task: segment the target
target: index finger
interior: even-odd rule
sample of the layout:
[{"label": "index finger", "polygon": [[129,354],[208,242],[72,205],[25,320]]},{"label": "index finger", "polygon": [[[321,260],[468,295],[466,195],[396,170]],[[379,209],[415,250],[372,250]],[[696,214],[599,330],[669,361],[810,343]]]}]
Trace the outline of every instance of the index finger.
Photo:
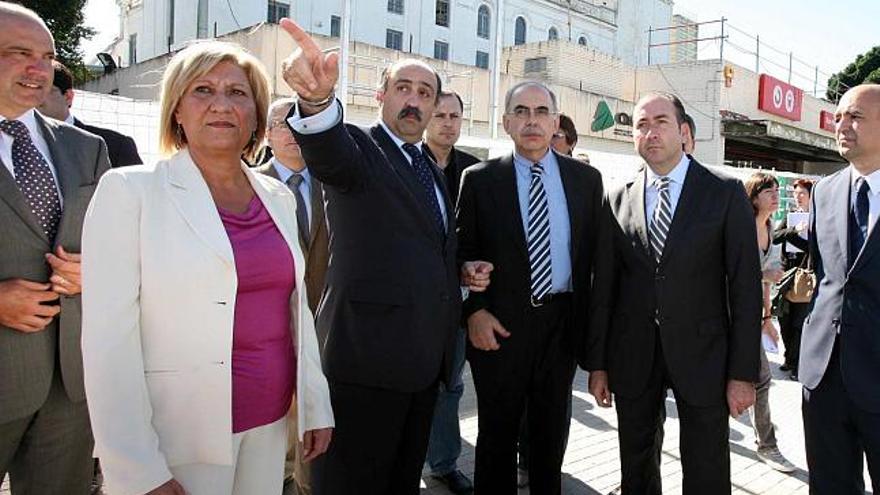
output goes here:
[{"label": "index finger", "polygon": [[321,51],[310,35],[303,30],[296,22],[288,18],[282,18],[279,23],[280,27],[285,30],[305,53],[312,55]]}]

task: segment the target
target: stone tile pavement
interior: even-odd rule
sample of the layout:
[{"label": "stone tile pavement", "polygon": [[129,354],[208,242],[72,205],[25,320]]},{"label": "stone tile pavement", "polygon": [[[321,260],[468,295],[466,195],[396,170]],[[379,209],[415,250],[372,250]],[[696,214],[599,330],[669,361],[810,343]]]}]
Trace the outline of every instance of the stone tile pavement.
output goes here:
[{"label": "stone tile pavement", "polygon": [[[754,448],[754,437],[747,415],[735,420],[730,420],[731,468],[734,493],[746,495],[760,494],[773,495],[807,494],[808,490],[800,408],[801,389],[799,384],[788,379],[785,373],[778,370],[781,356],[769,355],[774,378],[770,398],[773,421],[776,425],[780,450],[799,468],[792,476],[771,470],[757,459]],[[586,391],[587,374],[579,370],[575,379],[572,421],[570,439],[563,466],[565,495],[605,495],[620,482],[616,417],[613,409],[599,409]],[[678,446],[679,432],[675,404],[671,397],[667,399],[667,420],[665,426],[662,470],[664,494],[681,494],[681,471]],[[465,367],[466,391],[461,403],[460,414],[463,450],[459,463],[460,468],[469,476],[473,475],[474,449],[477,433],[477,408],[469,369]],[[445,487],[429,477],[424,478],[421,495],[450,495]],[[8,495],[8,486],[4,483],[0,491],[1,495]],[[519,495],[529,494],[528,489],[521,489]]]}]

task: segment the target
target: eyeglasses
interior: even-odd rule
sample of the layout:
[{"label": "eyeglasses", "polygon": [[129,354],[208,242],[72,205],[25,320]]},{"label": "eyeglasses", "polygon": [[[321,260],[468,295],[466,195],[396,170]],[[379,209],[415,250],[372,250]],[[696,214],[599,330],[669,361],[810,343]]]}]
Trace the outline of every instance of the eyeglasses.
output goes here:
[{"label": "eyeglasses", "polygon": [[563,132],[557,132],[552,135],[552,138],[557,139],[566,139],[567,141],[567,135]]},{"label": "eyeglasses", "polygon": [[555,116],[557,112],[551,112],[549,108],[545,107],[539,107],[532,109],[522,106],[518,106],[506,114],[510,116],[519,119],[523,119],[523,120],[531,118],[540,119],[548,119]]}]

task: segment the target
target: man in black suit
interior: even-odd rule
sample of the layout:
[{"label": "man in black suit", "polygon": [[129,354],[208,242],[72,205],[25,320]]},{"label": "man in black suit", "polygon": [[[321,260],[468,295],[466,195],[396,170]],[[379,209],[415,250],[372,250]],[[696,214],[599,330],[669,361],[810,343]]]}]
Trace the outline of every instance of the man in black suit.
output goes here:
[{"label": "man in black suit", "polygon": [[111,167],[117,167],[138,164],[142,163],[134,139],[110,129],[88,125],[77,119],[69,112],[74,98],[73,77],[68,68],[58,61],[53,61],[54,75],[53,87],[44,101],[38,108],[41,113],[47,116],[77,127],[102,138],[107,146]]},{"label": "man in black suit", "polygon": [[810,476],[810,492],[819,495],[852,495],[864,493],[863,456],[867,458],[874,493],[880,492],[880,326],[880,239],[876,223],[880,210],[880,85],[866,84],[849,89],[839,102],[835,116],[837,141],[840,154],[850,162],[850,166],[820,181],[813,189],[811,214],[810,253],[817,278],[812,310],[803,326],[798,377],[804,386],[803,415],[806,450]]},{"label": "man in black suit", "polygon": [[[458,469],[457,462],[461,452],[461,443],[459,423],[459,405],[464,389],[462,374],[465,358],[465,331],[459,327],[453,354],[453,374],[451,383],[440,385],[433,418],[426,459],[431,475],[446,485],[452,493],[459,495],[471,493],[473,489],[472,481]],[[426,129],[423,150],[444,172],[451,204],[456,204],[462,171],[469,166],[478,163],[479,159],[455,147],[460,136],[463,111],[463,103],[459,95],[452,91],[441,91],[436,107]]]},{"label": "man in black suit", "polygon": [[288,118],[310,172],[323,183],[330,241],[330,257],[325,292],[317,314],[318,332],[328,332],[322,362],[328,379],[336,422],[333,441],[327,453],[313,465],[313,491],[317,494],[418,494],[438,382],[451,376],[452,349],[460,315],[461,297],[455,255],[457,246],[452,209],[442,172],[423,153],[422,136],[441,89],[440,77],[430,66],[412,59],[400,60],[386,69],[376,95],[382,109],[378,124],[365,129],[343,123],[341,104],[332,96],[338,73],[336,53],[324,55],[312,39],[293,22],[284,18],[281,23],[300,47],[283,65],[283,77],[300,98]]},{"label": "man in black suit", "polygon": [[590,389],[600,406],[611,406],[611,391],[616,395],[623,494],[661,494],[660,461],[667,388],[674,390],[681,428],[680,441],[684,494],[723,494],[731,492],[727,413],[736,418],[754,402],[759,366],[762,296],[755,223],[742,183],[704,167],[683,153],[682,147],[687,136],[684,108],[676,96],[654,92],[640,99],[634,110],[634,144],[647,164],[632,181],[610,193],[609,200],[616,222],[614,229],[615,262],[613,279],[596,281],[604,289],[599,305],[612,308],[609,324],[591,326]]},{"label": "man in black suit", "polygon": [[532,493],[557,494],[561,492],[561,467],[569,425],[567,408],[576,362],[584,363],[584,331],[593,315],[589,309],[595,269],[604,253],[611,253],[607,240],[608,220],[600,174],[594,168],[550,150],[551,138],[558,128],[558,112],[554,94],[543,83],[525,82],[510,88],[505,99],[504,127],[515,143],[514,153],[470,167],[463,174],[458,207],[459,260],[484,260],[494,265],[491,284],[485,292],[470,294],[464,304],[469,340],[467,352],[474,379],[479,409],[479,426],[475,466],[475,490],[477,494],[516,493],[516,444],[520,419],[527,406],[531,454],[529,461],[530,483]]}]

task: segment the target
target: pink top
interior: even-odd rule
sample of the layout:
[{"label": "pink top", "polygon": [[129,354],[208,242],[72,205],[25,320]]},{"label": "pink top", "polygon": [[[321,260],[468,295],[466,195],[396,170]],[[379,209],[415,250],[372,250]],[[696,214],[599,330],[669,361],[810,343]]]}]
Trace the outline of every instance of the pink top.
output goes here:
[{"label": "pink top", "polygon": [[234,318],[232,356],[232,412],[233,434],[274,422],[283,417],[288,411],[295,387],[296,357],[290,330],[290,298],[295,285],[295,270],[293,258],[288,246],[260,199],[255,195],[244,213],[239,214],[217,207],[232,246],[238,281]]}]

